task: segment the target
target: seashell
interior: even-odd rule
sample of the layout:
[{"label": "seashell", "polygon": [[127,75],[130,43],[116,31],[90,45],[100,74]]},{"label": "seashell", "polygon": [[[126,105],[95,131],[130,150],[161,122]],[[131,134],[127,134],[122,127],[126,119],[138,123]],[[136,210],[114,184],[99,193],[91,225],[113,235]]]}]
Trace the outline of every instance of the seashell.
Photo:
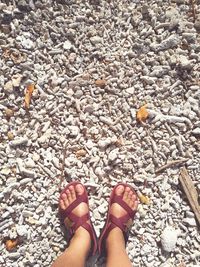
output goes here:
[{"label": "seashell", "polygon": [[167,226],[164,230],[161,235],[161,241],[162,247],[164,251],[169,252],[174,251],[176,245],[177,239],[178,235],[177,237],[177,232],[173,227],[169,226]]}]

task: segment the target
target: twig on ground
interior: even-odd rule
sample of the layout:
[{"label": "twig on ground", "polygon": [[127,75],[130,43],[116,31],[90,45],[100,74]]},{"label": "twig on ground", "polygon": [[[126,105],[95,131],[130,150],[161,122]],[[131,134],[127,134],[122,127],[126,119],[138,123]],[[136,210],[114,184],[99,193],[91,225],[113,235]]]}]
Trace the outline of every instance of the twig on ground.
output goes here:
[{"label": "twig on ground", "polygon": [[192,10],[193,19],[194,23],[196,19],[196,14],[195,3],[196,1],[195,0],[191,0]]},{"label": "twig on ground", "polygon": [[189,159],[180,159],[172,161],[171,161],[157,169],[155,172],[156,174],[161,172],[170,167],[180,164],[184,163]]},{"label": "twig on ground", "polygon": [[67,149],[66,148],[66,143],[63,150],[63,159],[61,169],[61,173],[59,178],[60,178],[59,190],[61,190],[61,188],[64,178],[64,169],[65,165],[66,153]]},{"label": "twig on ground", "polygon": [[188,174],[187,169],[184,167],[183,166],[180,170],[180,175],[179,179],[183,188],[184,191],[186,195],[190,205],[200,225],[200,207],[198,201],[198,193],[194,185],[192,180]]}]

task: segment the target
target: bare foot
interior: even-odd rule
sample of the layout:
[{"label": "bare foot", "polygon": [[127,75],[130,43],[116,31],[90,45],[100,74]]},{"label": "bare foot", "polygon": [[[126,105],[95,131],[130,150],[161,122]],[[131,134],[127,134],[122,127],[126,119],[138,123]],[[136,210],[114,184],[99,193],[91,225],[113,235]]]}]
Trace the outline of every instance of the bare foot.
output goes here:
[{"label": "bare foot", "polygon": [[[137,199],[137,195],[132,191],[130,187],[121,185],[119,185],[115,190],[115,194],[118,196],[123,196],[122,198],[125,203],[133,210],[137,210],[138,203]],[[116,217],[119,218],[127,214],[127,211],[117,203],[113,203],[110,208],[110,213]],[[122,230],[118,227],[116,227],[112,230],[111,230],[108,236],[109,237],[112,232],[122,232]]]},{"label": "bare foot", "polygon": [[[59,204],[61,209],[65,210],[68,206],[76,200],[76,198],[84,193],[84,187],[80,184],[78,184],[74,186],[72,184],[61,196],[60,202]],[[77,207],[73,209],[72,213],[79,217],[80,217],[88,213],[89,211],[88,205],[84,202],[82,203],[80,203]],[[88,239],[90,236],[89,232],[84,228],[80,226],[76,231],[75,234],[79,236],[81,236]],[[69,228],[73,225],[73,222],[68,218],[66,218],[64,222],[66,227]],[[87,222],[90,224],[90,221]]]}]

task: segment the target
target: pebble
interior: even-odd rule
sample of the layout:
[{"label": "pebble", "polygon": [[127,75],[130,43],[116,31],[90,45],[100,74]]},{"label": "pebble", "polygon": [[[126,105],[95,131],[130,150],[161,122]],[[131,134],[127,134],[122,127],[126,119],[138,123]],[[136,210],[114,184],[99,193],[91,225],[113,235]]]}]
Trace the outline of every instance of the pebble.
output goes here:
[{"label": "pebble", "polygon": [[191,132],[195,135],[200,136],[200,126],[199,128],[196,128]]},{"label": "pebble", "polygon": [[175,35],[171,35],[161,42],[160,44],[156,45],[153,46],[153,49],[158,52],[159,51],[161,51],[173,48],[177,46],[180,42],[180,40],[179,36],[174,34]]},{"label": "pebble", "polygon": [[192,227],[196,226],[196,222],[195,218],[184,218],[183,220],[183,224],[184,222],[187,226],[188,225]]},{"label": "pebble", "polygon": [[8,81],[4,86],[4,90],[5,92],[11,94],[9,93],[13,93],[13,85],[12,81]]},{"label": "pebble", "polygon": [[98,36],[94,36],[90,38],[90,41],[93,43],[91,44],[95,44],[94,45],[102,42],[102,38]]},{"label": "pebble", "polygon": [[80,130],[79,129],[77,126],[68,126],[68,128],[70,132],[70,136],[75,137],[78,135]]},{"label": "pebble", "polygon": [[23,237],[26,236],[27,236],[27,227],[24,225],[16,225],[16,230],[18,235]]},{"label": "pebble", "polygon": [[117,159],[118,155],[118,149],[115,149],[111,151],[108,155],[108,159],[111,161],[115,161]]},{"label": "pebble", "polygon": [[22,75],[18,74],[17,74],[13,76],[12,77],[12,81],[13,87],[19,87],[22,79]]},{"label": "pebble", "polygon": [[169,227],[166,227],[162,233],[161,238],[161,240],[162,248],[165,250],[163,251],[170,252],[175,250],[175,248],[177,240],[177,232],[173,227],[167,226]]},{"label": "pebble", "polygon": [[67,50],[71,49],[72,45],[70,41],[68,40],[64,42],[63,47],[66,51]]},{"label": "pebble", "polygon": [[10,142],[10,146],[14,147],[22,145],[26,145],[28,142],[28,138],[26,137],[17,137],[12,141]]}]

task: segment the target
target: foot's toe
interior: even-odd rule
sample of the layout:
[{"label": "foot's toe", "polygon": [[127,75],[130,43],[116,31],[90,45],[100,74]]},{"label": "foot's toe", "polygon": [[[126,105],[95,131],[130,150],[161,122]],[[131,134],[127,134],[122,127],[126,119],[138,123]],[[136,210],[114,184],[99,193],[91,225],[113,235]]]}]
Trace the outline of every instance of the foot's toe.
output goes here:
[{"label": "foot's toe", "polygon": [[126,203],[127,202],[130,189],[129,187],[126,187],[124,192],[123,199]]},{"label": "foot's toe", "polygon": [[131,198],[133,202],[137,200],[137,195],[133,193],[132,197]]},{"label": "foot's toe", "polygon": [[70,204],[71,202],[72,204],[72,198],[71,193],[69,189],[67,189],[66,192],[67,198]]},{"label": "foot's toe", "polygon": [[75,187],[75,191],[77,194],[78,195],[82,195],[84,192],[84,188],[81,184],[77,184]]},{"label": "foot's toe", "polygon": [[71,198],[73,202],[76,198],[76,195],[74,186],[70,186],[69,188],[70,194],[71,192]]},{"label": "foot's toe", "polygon": [[128,195],[128,197],[131,201],[133,195],[133,191],[130,191]]},{"label": "foot's toe", "polygon": [[66,209],[66,206],[63,200],[61,198],[60,203],[61,210],[62,208],[63,210]]},{"label": "foot's toe", "polygon": [[117,196],[121,196],[123,194],[124,190],[124,186],[120,185],[116,187],[115,192]]},{"label": "foot's toe", "polygon": [[61,198],[65,207],[66,208],[69,204],[68,198],[66,193],[63,193],[61,196]]},{"label": "foot's toe", "polygon": [[138,205],[138,201],[136,195],[135,197],[132,208],[133,210],[137,210]]}]

